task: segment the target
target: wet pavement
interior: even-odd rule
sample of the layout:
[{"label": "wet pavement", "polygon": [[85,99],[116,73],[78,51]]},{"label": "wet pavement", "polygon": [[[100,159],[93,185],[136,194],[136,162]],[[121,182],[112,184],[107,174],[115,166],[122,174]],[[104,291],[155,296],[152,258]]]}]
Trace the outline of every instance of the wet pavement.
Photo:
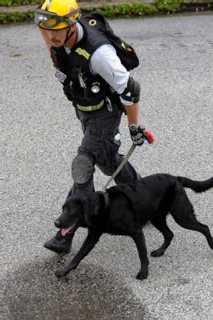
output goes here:
[{"label": "wet pavement", "polygon": [[33,319],[43,319],[50,320],[54,319],[63,320],[71,319],[76,320],[91,319],[89,320],[106,319],[130,319],[144,318],[145,310],[141,304],[139,308],[139,303],[125,284],[119,281],[104,269],[92,268],[89,264],[84,270],[80,270],[68,278],[60,280],[53,278],[52,270],[57,264],[50,261],[43,261],[39,263],[35,262],[25,265],[14,273],[8,275],[4,301],[8,311],[8,316],[4,319]]}]

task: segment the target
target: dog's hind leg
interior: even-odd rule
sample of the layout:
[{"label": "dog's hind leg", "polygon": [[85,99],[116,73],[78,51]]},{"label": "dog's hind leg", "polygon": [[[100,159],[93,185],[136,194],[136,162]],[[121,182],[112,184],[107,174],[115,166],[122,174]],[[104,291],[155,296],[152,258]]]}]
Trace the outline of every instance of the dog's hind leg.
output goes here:
[{"label": "dog's hind leg", "polygon": [[208,226],[199,222],[196,218],[193,207],[187,196],[188,195],[185,195],[185,199],[180,199],[180,198],[172,204],[170,210],[171,214],[176,222],[178,224],[182,227],[186,229],[197,231],[203,234],[206,238],[209,245],[212,250],[213,248],[213,238],[210,232],[210,230]]},{"label": "dog's hind leg", "polygon": [[167,211],[163,214],[161,211],[160,215],[155,218],[151,220],[151,223],[162,233],[164,238],[164,242],[162,246],[156,250],[155,250],[151,252],[151,256],[156,257],[162,256],[163,255],[170,244],[174,235],[172,231],[169,228],[166,221],[166,217]]},{"label": "dog's hind leg", "polygon": [[142,231],[140,230],[131,235],[136,245],[138,252],[141,264],[141,268],[136,277],[138,279],[142,280],[147,278],[148,276],[148,270],[149,260],[148,260],[146,244],[144,235]]}]

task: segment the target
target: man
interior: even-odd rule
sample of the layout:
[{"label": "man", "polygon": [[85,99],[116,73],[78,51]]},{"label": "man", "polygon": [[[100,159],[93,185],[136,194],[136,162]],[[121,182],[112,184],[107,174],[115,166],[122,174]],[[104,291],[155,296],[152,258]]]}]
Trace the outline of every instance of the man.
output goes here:
[{"label": "man", "polygon": [[[34,20],[40,29],[44,40],[50,51],[53,62],[56,69],[56,76],[63,85],[64,91],[68,99],[72,101],[75,108],[76,114],[81,123],[83,131],[83,138],[72,164],[72,177],[74,182],[68,196],[89,191],[94,191],[93,176],[96,164],[105,175],[111,176],[123,159],[118,152],[120,146],[119,129],[122,113],[126,113],[131,138],[135,145],[142,145],[146,137],[146,130],[139,125],[139,113],[140,85],[130,75],[119,59],[114,48],[107,39],[98,29],[98,22],[94,19],[87,21],[80,14],[79,8],[75,0],[45,0],[36,11]],[[46,242],[43,247],[58,253],[69,253],[74,233],[63,235],[63,230],[59,230],[55,237]],[[128,161],[114,180],[118,184],[133,181],[141,177]]]}]

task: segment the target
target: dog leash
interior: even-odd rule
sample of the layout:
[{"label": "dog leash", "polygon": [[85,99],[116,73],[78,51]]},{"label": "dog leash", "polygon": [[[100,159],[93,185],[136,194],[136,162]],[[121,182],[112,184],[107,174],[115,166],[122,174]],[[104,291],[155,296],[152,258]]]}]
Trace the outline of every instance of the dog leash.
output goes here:
[{"label": "dog leash", "polygon": [[117,175],[121,170],[126,163],[129,159],[135,149],[136,145],[134,144],[133,143],[129,150],[125,157],[124,157],[122,161],[113,174],[109,179],[102,189],[103,192],[105,192],[107,188],[112,181]]},{"label": "dog leash", "polygon": [[[105,193],[107,188],[112,181],[117,175],[118,174],[129,159],[135,149],[136,145],[136,144],[133,143],[125,157],[124,157],[122,161],[111,177],[109,179],[102,189],[102,193],[103,192]],[[151,131],[146,131],[146,138],[145,136],[146,141],[150,144],[153,144],[155,140],[153,135]]]}]

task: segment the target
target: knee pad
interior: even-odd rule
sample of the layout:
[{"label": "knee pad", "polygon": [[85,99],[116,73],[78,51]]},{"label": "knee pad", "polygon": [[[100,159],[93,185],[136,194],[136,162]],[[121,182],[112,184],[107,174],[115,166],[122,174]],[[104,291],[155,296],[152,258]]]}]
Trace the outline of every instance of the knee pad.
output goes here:
[{"label": "knee pad", "polygon": [[138,103],[140,99],[140,86],[138,82],[136,81],[131,77],[130,77],[128,81],[127,86],[123,93],[120,95],[120,99],[123,104],[126,105],[130,105],[134,103]]},{"label": "knee pad", "polygon": [[72,166],[72,177],[75,183],[80,184],[84,184],[89,181],[92,176],[92,175],[94,172],[94,164],[91,158],[85,153],[86,154],[81,153],[83,154],[79,154],[73,159]]}]

